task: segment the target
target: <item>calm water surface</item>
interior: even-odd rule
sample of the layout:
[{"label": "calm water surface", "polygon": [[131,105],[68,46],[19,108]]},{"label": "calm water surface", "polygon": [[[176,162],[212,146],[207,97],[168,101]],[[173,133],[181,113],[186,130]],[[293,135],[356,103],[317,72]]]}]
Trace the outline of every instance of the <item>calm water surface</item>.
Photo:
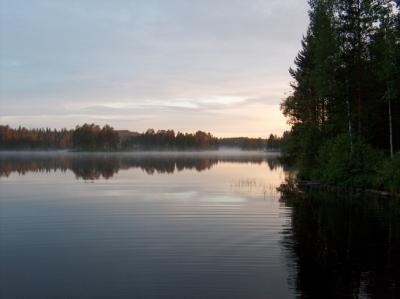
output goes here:
[{"label": "calm water surface", "polygon": [[[262,153],[100,154],[46,153],[24,154],[1,153],[0,159],[0,298],[296,298],[396,298],[399,294],[399,232],[399,209],[396,202],[387,203],[363,198],[355,200],[329,199],[325,195],[307,196],[294,195],[290,192],[289,175],[278,163],[275,156]],[[287,187],[281,193],[276,190],[282,184]]]}]

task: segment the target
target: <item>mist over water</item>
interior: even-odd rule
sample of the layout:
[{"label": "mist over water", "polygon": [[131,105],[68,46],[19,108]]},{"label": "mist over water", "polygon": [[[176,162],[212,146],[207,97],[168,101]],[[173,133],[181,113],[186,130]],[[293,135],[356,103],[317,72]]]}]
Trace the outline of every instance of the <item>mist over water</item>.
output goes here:
[{"label": "mist over water", "polygon": [[[194,153],[129,153],[93,154],[64,152],[18,153],[0,153],[0,298],[295,298],[337,298],[341,297],[394,298],[399,294],[399,243],[400,238],[399,209],[397,204],[365,199],[337,200],[322,194],[314,196],[289,192],[289,188],[277,190],[279,186],[290,186],[291,173],[278,162],[277,155],[260,152],[223,151]],[[386,295],[379,296],[384,290]]]}]

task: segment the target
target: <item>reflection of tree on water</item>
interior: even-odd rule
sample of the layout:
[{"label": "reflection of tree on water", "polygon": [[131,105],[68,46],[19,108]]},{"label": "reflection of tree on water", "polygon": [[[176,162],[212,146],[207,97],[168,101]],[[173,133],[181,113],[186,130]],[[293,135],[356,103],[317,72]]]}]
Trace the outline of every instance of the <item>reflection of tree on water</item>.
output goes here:
[{"label": "reflection of tree on water", "polygon": [[118,159],[114,157],[104,158],[100,157],[96,158],[81,157],[76,159],[74,158],[69,160],[68,163],[69,163],[68,168],[73,171],[77,178],[82,178],[86,180],[94,180],[102,178],[108,179],[112,177],[120,168]]},{"label": "reflection of tree on water", "polygon": [[210,169],[215,165],[221,162],[252,163],[260,164],[266,161],[270,169],[276,168],[278,164],[275,157],[259,155],[231,156],[222,156],[218,155],[212,156],[202,155],[196,156],[160,155],[162,156],[150,155],[101,155],[97,154],[89,155],[70,154],[60,155],[20,155],[19,154],[6,156],[0,154],[0,176],[9,176],[13,171],[23,175],[28,172],[38,172],[63,171],[70,170],[75,174],[77,178],[82,178],[86,180],[95,180],[101,178],[109,179],[121,169],[140,168],[148,174],[161,173],[169,174],[177,171],[190,170],[202,171]]},{"label": "reflection of tree on water", "polygon": [[359,197],[355,198],[328,195],[321,192],[312,192],[298,193],[289,183],[280,187],[283,202],[292,209],[291,216],[291,226],[284,233],[283,245],[287,251],[290,263],[294,265],[294,278],[297,290],[301,298],[400,298],[400,206],[398,202],[383,199]]}]

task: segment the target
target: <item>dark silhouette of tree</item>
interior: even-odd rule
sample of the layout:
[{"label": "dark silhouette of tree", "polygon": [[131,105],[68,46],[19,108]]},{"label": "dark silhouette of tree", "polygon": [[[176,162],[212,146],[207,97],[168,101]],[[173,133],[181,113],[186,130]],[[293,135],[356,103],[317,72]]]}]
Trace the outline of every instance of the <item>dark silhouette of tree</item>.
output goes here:
[{"label": "dark silhouette of tree", "polygon": [[80,150],[94,151],[95,150],[108,151],[117,150],[119,143],[119,136],[117,132],[110,126],[106,125],[101,129],[100,126],[93,124],[85,124],[82,126],[77,126],[72,134],[72,140],[74,148]]},{"label": "dark silhouette of tree", "polygon": [[281,138],[276,135],[272,134],[270,134],[270,135],[266,141],[266,149],[269,150],[279,150],[280,148],[280,144]]},{"label": "dark silhouette of tree", "polygon": [[243,150],[265,150],[267,147],[267,141],[266,139],[258,138],[238,137],[235,137],[231,138],[221,138],[219,141],[219,145],[223,147],[234,148],[239,148]]},{"label": "dark silhouette of tree", "polygon": [[64,129],[60,130],[40,129],[29,129],[22,127],[16,128],[18,129],[13,129],[8,126],[4,126],[0,125],[0,149],[27,149],[25,150],[34,149],[58,149],[69,148],[71,145],[71,131]]},{"label": "dark silhouette of tree", "polygon": [[158,130],[157,132],[153,129],[149,129],[144,133],[129,137],[124,143],[123,147],[127,149],[146,150],[195,150],[218,149],[218,139],[213,136],[209,133],[198,131],[194,134],[177,132],[177,134],[172,130]]},{"label": "dark silhouette of tree", "polygon": [[[295,60],[295,67],[289,70],[293,78],[292,92],[282,103],[281,108],[291,127],[290,132],[285,133],[281,144],[285,157],[296,162],[300,169],[300,175],[307,178],[323,178],[323,163],[333,163],[328,144],[341,142],[343,134],[348,136],[347,146],[343,148],[341,161],[347,161],[350,170],[366,168],[358,163],[368,163],[359,159],[354,148],[362,143],[366,152],[372,146],[377,152],[381,151],[393,158],[400,147],[400,81],[400,24],[399,17],[400,2],[387,0],[310,0],[310,23],[307,33],[302,41],[302,48]],[[368,173],[367,175],[379,175],[376,173]]]}]

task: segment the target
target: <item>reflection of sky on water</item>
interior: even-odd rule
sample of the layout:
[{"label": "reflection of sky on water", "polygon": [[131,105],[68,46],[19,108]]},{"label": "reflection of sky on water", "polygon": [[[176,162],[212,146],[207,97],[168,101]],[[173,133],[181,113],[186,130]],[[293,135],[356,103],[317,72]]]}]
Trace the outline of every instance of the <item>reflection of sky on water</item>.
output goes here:
[{"label": "reflection of sky on water", "polygon": [[[287,220],[282,215],[281,203],[272,197],[265,198],[262,190],[255,188],[250,190],[231,188],[238,181],[253,181],[279,185],[283,171],[279,165],[271,171],[265,158],[253,161],[247,158],[235,162],[229,160],[206,158],[217,162],[203,172],[189,167],[172,173],[156,172],[150,175],[140,167],[121,167],[109,179],[77,180],[72,168],[62,172],[39,172],[29,171],[22,175],[15,171],[0,179],[1,226],[2,232],[0,239],[0,261],[7,272],[6,283],[3,287],[4,294],[16,297],[44,295],[54,297],[61,292],[66,296],[77,298],[99,297],[130,298],[230,298],[237,296],[243,298],[288,297],[293,293],[288,285],[286,264],[281,254],[280,233]],[[158,167],[153,159],[151,164],[146,161],[146,167]],[[100,169],[101,165],[89,163],[90,167]]]},{"label": "reflection of sky on water", "polygon": [[[242,157],[218,157],[206,155],[192,156],[178,162],[184,166],[180,171],[165,172],[165,165],[177,164],[179,158],[166,155],[160,160],[155,154],[137,159],[120,158],[116,155],[84,155],[68,154],[66,158],[35,159],[28,157],[18,160],[0,158],[0,169],[9,176],[0,177],[0,298],[59,298],[61,293],[67,298],[290,298],[297,296],[304,298],[348,297],[373,298],[399,298],[400,264],[400,211],[398,202],[371,198],[353,198],[320,192],[313,194],[291,190],[287,172],[271,157],[261,155]],[[287,183],[279,195],[275,189],[283,182]],[[198,165],[213,165],[200,171]],[[103,177],[104,171],[113,175]]]}]

